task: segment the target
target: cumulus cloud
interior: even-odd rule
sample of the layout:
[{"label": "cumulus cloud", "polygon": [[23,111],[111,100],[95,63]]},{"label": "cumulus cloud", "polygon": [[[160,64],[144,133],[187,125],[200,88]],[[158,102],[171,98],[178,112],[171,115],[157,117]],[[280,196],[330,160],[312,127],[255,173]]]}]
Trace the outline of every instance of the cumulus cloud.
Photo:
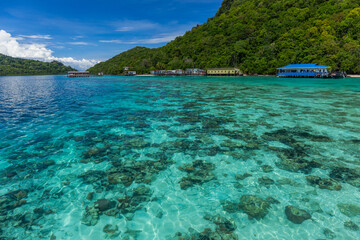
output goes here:
[{"label": "cumulus cloud", "polygon": [[69,65],[79,70],[85,70],[91,67],[100,62],[100,61],[92,59],[84,59],[78,60],[71,57],[59,58],[51,56],[47,61],[51,61],[55,60],[64,63],[65,65]]},{"label": "cumulus cloud", "polygon": [[47,47],[43,44],[21,44],[19,43],[17,38],[12,37],[11,34],[10,34],[3,30],[0,30],[0,53],[10,56],[15,57],[25,58],[40,59],[46,59],[52,56],[52,52],[51,50],[46,48]]},{"label": "cumulus cloud", "polygon": [[65,65],[69,65],[77,69],[82,70],[86,69],[94,65],[100,61],[89,59],[84,59],[78,60],[71,57],[60,58],[53,56],[53,51],[47,48],[45,44],[39,44],[35,43],[27,44],[23,44],[18,42],[19,39],[11,36],[11,34],[3,30],[0,30],[0,53],[13,57],[41,60],[42,61],[53,61],[55,60],[64,63]]}]

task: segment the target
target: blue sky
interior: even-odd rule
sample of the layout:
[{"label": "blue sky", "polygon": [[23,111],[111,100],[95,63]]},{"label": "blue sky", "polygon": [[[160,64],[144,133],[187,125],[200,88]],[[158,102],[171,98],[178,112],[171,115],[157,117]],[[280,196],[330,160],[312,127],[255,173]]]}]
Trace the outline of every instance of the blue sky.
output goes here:
[{"label": "blue sky", "polygon": [[16,57],[31,58],[48,61],[53,60],[58,60],[81,69],[86,68],[97,61],[102,61],[136,46],[144,46],[152,48],[162,46],[176,37],[183,34],[197,24],[202,24],[209,18],[214,16],[221,4],[222,0],[143,0],[131,1],[97,0],[90,1],[78,0],[46,0],[18,0],[14,1],[0,1],[0,53]]}]

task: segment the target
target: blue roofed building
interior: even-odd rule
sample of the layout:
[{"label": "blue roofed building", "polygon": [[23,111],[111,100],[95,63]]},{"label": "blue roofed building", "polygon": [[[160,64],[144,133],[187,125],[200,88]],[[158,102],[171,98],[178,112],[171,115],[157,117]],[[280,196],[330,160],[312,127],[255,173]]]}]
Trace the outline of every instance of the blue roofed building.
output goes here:
[{"label": "blue roofed building", "polygon": [[329,71],[330,67],[326,66],[323,66],[316,63],[311,63],[307,64],[291,64],[277,69],[277,76],[280,77],[303,77],[308,78],[323,77],[327,77],[331,76]]}]

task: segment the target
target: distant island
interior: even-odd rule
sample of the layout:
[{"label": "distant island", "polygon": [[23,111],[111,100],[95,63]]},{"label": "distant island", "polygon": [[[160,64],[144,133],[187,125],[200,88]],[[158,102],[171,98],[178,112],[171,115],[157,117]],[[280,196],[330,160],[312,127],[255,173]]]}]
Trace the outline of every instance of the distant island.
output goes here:
[{"label": "distant island", "polygon": [[69,71],[77,71],[73,67],[66,66],[62,63],[57,61],[47,62],[17,58],[10,57],[2,54],[0,54],[0,76],[21,75],[50,75],[65,74]]},{"label": "distant island", "polygon": [[99,72],[115,75],[124,74],[124,67],[129,66],[139,74],[148,73],[153,70],[170,69],[203,68],[237,67],[245,74],[275,74],[278,67],[296,63],[317,63],[327,66],[331,66],[333,70],[345,71],[351,74],[360,74],[360,68],[360,7],[356,1],[320,0],[295,1],[291,0],[280,1],[233,0],[224,0],[216,15],[205,23],[194,27],[191,31],[160,48],[152,49],[141,47],[136,47],[88,69],[92,75]]}]

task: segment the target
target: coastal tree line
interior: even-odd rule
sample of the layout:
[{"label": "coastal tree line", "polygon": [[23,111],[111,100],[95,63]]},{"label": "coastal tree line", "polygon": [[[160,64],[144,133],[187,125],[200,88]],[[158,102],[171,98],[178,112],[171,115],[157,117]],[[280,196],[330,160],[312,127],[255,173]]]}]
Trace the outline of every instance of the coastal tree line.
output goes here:
[{"label": "coastal tree line", "polygon": [[210,19],[202,25],[194,27],[191,31],[160,48],[152,49],[141,47],[137,47],[116,56],[89,69],[91,73],[103,72],[107,74],[122,74],[124,66],[130,66],[139,73],[145,73],[157,69],[181,69],[190,68],[239,67],[244,73],[275,74],[276,68],[292,63],[317,63],[330,66],[335,70],[345,71],[349,73],[360,73],[360,10],[359,1],[354,0],[225,0],[215,17]]},{"label": "coastal tree line", "polygon": [[17,75],[45,75],[50,74],[48,75],[59,74],[65,74],[69,71],[76,71],[72,67],[68,67],[61,63],[57,61],[47,62],[43,62],[35,60],[31,60],[11,57],[1,54],[0,55],[0,76]]}]

